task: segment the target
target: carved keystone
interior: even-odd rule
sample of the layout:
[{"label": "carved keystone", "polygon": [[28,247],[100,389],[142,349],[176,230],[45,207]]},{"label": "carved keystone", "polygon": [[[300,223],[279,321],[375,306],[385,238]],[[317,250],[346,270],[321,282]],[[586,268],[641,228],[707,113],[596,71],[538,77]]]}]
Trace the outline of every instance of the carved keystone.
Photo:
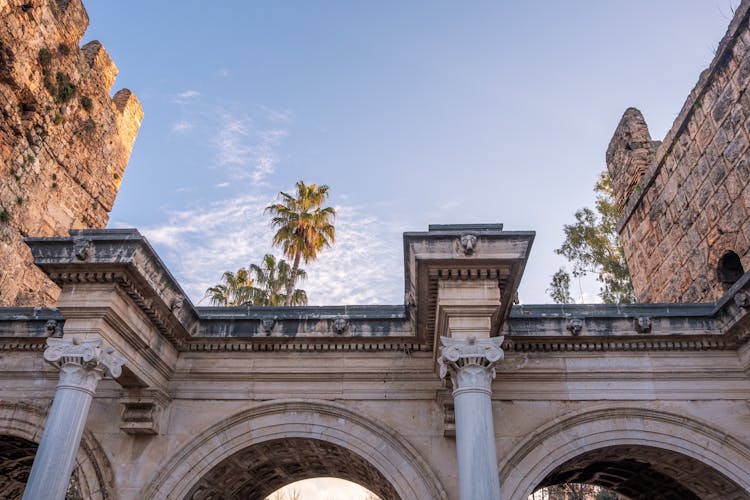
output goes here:
[{"label": "carved keystone", "polygon": [[652,329],[652,321],[650,317],[646,316],[642,316],[635,319],[635,330],[639,333],[650,333]]},{"label": "carved keystone", "polygon": [[567,323],[566,328],[572,335],[578,335],[581,333],[583,326],[583,320],[579,318],[570,318]]}]

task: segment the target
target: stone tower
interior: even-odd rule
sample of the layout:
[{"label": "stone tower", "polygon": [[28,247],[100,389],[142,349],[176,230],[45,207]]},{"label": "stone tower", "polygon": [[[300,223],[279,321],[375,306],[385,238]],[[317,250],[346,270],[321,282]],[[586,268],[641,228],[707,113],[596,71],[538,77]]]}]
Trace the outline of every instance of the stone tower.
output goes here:
[{"label": "stone tower", "polygon": [[134,95],[125,88],[109,96],[118,70],[100,43],[94,40],[79,48],[79,44],[88,24],[88,16],[80,0],[0,0],[0,167],[0,305],[52,305],[58,296],[57,287],[32,265],[31,255],[22,237],[67,235],[70,228],[103,228],[106,224],[143,116],[142,108]]},{"label": "stone tower", "polygon": [[634,108],[627,109],[609,145],[606,158],[617,202],[623,212],[618,228],[623,244],[638,302],[704,302],[717,300],[750,266],[750,95],[747,91],[750,84],[750,2],[745,0],[739,7],[708,69],[703,72],[662,143],[652,141],[642,114]]}]

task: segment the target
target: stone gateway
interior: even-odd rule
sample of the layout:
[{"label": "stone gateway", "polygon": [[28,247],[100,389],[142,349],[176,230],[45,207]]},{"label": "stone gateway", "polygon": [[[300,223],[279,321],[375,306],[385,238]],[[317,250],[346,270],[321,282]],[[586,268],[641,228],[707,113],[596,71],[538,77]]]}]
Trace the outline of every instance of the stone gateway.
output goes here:
[{"label": "stone gateway", "polygon": [[[1,282],[5,306],[0,313],[0,498],[81,499],[259,500],[292,481],[331,475],[361,484],[385,500],[523,500],[540,487],[572,482],[600,485],[633,499],[750,499],[750,272],[750,173],[750,100],[750,0],[741,3],[709,69],[703,74],[664,142],[652,141],[640,111],[627,109],[607,151],[607,161],[623,216],[619,226],[640,304],[626,305],[514,305],[535,233],[504,230],[502,224],[437,225],[404,235],[405,304],[387,306],[269,307],[195,307],[139,231],[91,229],[104,223],[140,119],[140,108],[132,95],[106,100],[114,69],[100,45],[58,54],[77,59],[102,91],[79,103],[66,127],[73,127],[89,106],[101,114],[117,146],[102,153],[108,182],[95,186],[87,175],[33,169],[41,154],[17,178],[64,183],[91,207],[90,195],[102,202],[80,227],[52,198],[44,210],[67,215],[45,230],[35,229],[36,209],[15,214],[5,233]],[[11,105],[18,128],[39,120],[37,100],[67,96],[65,78],[46,89],[18,87],[25,70],[44,85],[45,72],[26,66],[31,59],[51,66],[58,55],[41,51],[48,38],[18,38],[40,15],[55,27],[43,35],[77,44],[85,16],[79,1],[0,3],[4,23],[0,37],[0,96],[12,102],[24,96],[30,105]],[[0,144],[3,159],[34,149],[25,134]],[[0,202],[6,198],[18,185],[1,185]],[[1,122],[0,139],[15,129]]]},{"label": "stone gateway", "polygon": [[[71,469],[74,485],[84,498],[161,499],[261,499],[287,483],[310,477],[334,476],[360,483],[385,499],[524,499],[539,487],[567,482],[596,483],[634,498],[750,499],[750,345],[750,275],[742,276],[719,302],[702,304],[574,305],[511,305],[535,234],[505,231],[498,225],[442,226],[404,235],[407,304],[398,306],[266,307],[217,308],[193,306],[148,243],[136,230],[79,230],[67,237],[27,239],[36,264],[62,289],[56,309],[5,308],[0,317],[0,339],[3,352],[1,425],[3,495],[17,496],[26,482],[26,498],[39,498],[34,491],[66,490]],[[460,242],[469,231],[476,239],[469,255]],[[83,238],[88,250],[83,259],[74,250]]]}]

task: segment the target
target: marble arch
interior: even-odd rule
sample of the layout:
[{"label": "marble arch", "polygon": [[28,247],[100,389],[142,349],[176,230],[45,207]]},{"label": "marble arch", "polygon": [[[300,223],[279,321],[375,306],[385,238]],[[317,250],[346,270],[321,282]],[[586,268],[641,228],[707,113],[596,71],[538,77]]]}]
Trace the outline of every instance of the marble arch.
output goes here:
[{"label": "marble arch", "polygon": [[[291,440],[302,443],[306,440],[321,441],[350,452],[350,456],[359,458],[374,468],[373,475],[387,481],[387,485],[363,485],[377,492],[395,494],[402,499],[428,498],[437,500],[447,498],[446,492],[429,466],[416,450],[395,432],[368,418],[341,405],[330,402],[309,400],[280,400],[259,405],[232,416],[208,428],[183,447],[163,468],[153,482],[144,488],[140,498],[159,499],[175,499],[190,498],[196,484],[215,467],[239,452],[260,444]],[[268,494],[284,484],[279,484],[264,493]],[[346,479],[357,480],[357,476],[350,476]]]},{"label": "marble arch", "polygon": [[[114,492],[114,475],[109,460],[98,441],[91,431],[85,431],[75,460],[79,490],[84,498],[95,500],[105,500],[117,498]],[[41,438],[47,416],[46,411],[33,405],[21,402],[0,401],[0,440],[4,436],[14,437],[33,443],[38,444]]]},{"label": "marble arch", "polygon": [[[505,498],[516,500],[524,499],[540,486],[556,470],[579,457],[600,450],[618,447],[618,456],[623,458],[625,447],[647,448],[642,456],[656,455],[651,449],[665,450],[672,453],[663,453],[660,459],[683,456],[706,472],[715,472],[710,490],[720,486],[737,496],[710,496],[704,493],[699,498],[746,498],[750,487],[750,447],[708,424],[682,415],[644,408],[621,406],[607,407],[599,406],[570,415],[566,415],[554,420],[514,448],[506,462],[500,464],[500,472]],[[701,484],[694,484],[692,490],[701,488]],[[633,458],[640,458],[636,449]]]},{"label": "marble arch", "polygon": [[[113,468],[112,497],[125,500],[229,498],[238,491],[249,498],[261,498],[268,490],[252,484],[253,476],[277,484],[329,471],[371,487],[387,499],[520,500],[538,485],[549,484],[569,474],[612,463],[626,471],[646,470],[652,480],[664,469],[642,469],[650,460],[685,465],[717,480],[713,492],[675,475],[683,490],[707,500],[717,491],[727,491],[737,499],[750,499],[750,429],[747,425],[750,363],[750,272],[739,279],[719,302],[703,304],[513,305],[534,233],[505,231],[499,226],[433,226],[426,232],[404,234],[406,301],[404,305],[273,308],[255,307],[222,308],[194,306],[145,239],[135,230],[76,231],[68,238],[27,239],[37,264],[62,287],[56,309],[0,309],[0,389],[6,401],[29,401],[49,411],[48,422],[82,425],[85,450],[93,434],[107,451]],[[64,491],[77,448],[55,444],[45,451],[43,439],[34,462],[65,456],[66,470],[34,482],[33,470],[27,488],[54,485]],[[462,243],[467,232],[477,235],[472,247]],[[65,404],[86,393],[84,404]],[[74,253],[85,240],[86,256]],[[56,403],[66,411],[54,419]]]}]

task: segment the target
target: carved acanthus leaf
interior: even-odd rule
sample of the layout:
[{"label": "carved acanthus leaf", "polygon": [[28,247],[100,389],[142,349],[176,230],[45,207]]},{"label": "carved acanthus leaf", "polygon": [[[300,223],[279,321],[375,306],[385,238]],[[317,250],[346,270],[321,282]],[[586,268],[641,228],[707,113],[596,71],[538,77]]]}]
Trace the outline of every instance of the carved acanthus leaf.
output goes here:
[{"label": "carved acanthus leaf", "polygon": [[46,342],[48,346],[44,353],[45,360],[58,366],[69,364],[76,364],[87,369],[100,369],[107,375],[116,378],[122,374],[122,365],[127,361],[110,347],[102,345],[102,339],[90,339],[82,340],[78,339],[48,338]]},{"label": "carved acanthus leaf", "polygon": [[489,369],[493,379],[495,374],[494,365],[504,359],[504,352],[501,347],[504,337],[494,337],[486,339],[479,339],[472,337],[465,339],[456,339],[442,336],[440,340],[441,344],[441,351],[438,361],[441,379],[451,375],[461,368],[468,367],[480,367]]}]

